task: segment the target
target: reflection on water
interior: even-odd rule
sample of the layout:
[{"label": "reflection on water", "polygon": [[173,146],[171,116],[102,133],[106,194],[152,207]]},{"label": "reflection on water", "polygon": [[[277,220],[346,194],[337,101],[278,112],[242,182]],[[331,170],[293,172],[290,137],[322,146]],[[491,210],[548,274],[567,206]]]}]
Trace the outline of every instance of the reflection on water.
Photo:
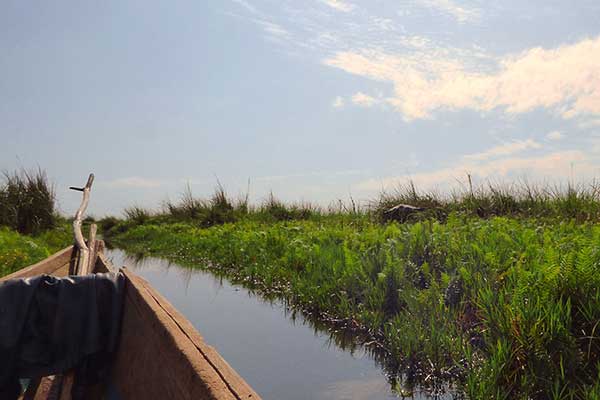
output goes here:
[{"label": "reflection on water", "polygon": [[[379,355],[359,344],[356,338],[341,333],[331,334],[326,326],[310,320],[286,307],[281,301],[265,299],[240,286],[230,284],[227,280],[202,270],[187,268],[160,258],[143,258],[129,257],[121,250],[111,250],[106,253],[115,266],[127,266],[146,279],[192,322],[209,344],[213,346],[264,399],[323,399],[392,399],[401,396],[392,392],[392,386],[397,386],[384,372],[385,360]],[[416,393],[410,398],[419,399],[432,398]]]}]

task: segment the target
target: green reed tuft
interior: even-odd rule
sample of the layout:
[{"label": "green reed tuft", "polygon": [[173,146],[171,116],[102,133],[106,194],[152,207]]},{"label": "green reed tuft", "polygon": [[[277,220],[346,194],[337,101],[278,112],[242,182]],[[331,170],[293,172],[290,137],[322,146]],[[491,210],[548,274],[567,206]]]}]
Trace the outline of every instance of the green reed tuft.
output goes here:
[{"label": "green reed tuft", "polygon": [[6,226],[21,233],[28,234],[35,234],[56,226],[58,218],[55,208],[55,197],[54,188],[43,171],[39,169],[31,172],[24,170],[11,173],[4,172],[4,181],[0,186],[0,225]]}]

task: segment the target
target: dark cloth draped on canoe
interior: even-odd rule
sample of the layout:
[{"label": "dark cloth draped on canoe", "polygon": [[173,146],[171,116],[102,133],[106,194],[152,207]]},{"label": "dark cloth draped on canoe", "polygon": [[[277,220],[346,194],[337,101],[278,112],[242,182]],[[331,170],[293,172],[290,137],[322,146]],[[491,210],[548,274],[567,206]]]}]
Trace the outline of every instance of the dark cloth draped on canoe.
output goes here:
[{"label": "dark cloth draped on canoe", "polygon": [[73,394],[86,385],[97,383],[105,377],[110,366],[110,360],[116,349],[120,327],[125,279],[122,273],[106,273],[61,278],[45,275],[32,278],[10,280],[0,284],[0,399],[9,399],[8,393],[18,386],[18,378],[33,378],[56,374],[75,368],[75,383]]}]

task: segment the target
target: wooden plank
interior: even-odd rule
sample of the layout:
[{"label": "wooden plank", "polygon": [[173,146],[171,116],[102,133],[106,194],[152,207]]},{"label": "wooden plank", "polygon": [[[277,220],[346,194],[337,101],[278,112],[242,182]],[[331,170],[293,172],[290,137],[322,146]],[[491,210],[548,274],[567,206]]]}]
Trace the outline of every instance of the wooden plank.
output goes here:
[{"label": "wooden plank", "polygon": [[36,393],[40,392],[41,390],[40,388],[41,380],[40,378],[36,378],[34,379],[30,379],[30,380],[24,394],[20,397],[19,396],[19,400],[34,400],[35,398]]},{"label": "wooden plank", "polygon": [[93,223],[90,226],[89,234],[89,238],[87,244],[89,251],[89,258],[86,264],[82,266],[82,271],[78,274],[85,275],[91,273],[95,265],[97,257],[96,237],[97,229],[97,225]]},{"label": "wooden plank", "polygon": [[[126,289],[122,328],[119,349],[113,370],[113,380],[122,400],[145,398],[152,399],[175,398],[184,400],[198,399],[235,400],[260,398],[214,349],[205,343],[203,339],[188,320],[144,280],[125,269]],[[26,268],[4,278],[33,276],[43,273],[67,273],[70,265],[75,264],[76,255],[72,246],[35,265]],[[63,379],[43,378],[37,390],[30,392],[35,394],[35,399],[46,399],[50,393],[47,389],[42,392],[39,388],[52,387],[54,393],[62,393],[61,399],[68,399],[70,393],[69,372]],[[115,270],[103,253],[103,241],[97,241],[98,253],[94,272],[106,272]],[[63,380],[67,384],[56,387]]]},{"label": "wooden plank", "polygon": [[[68,275],[70,266],[76,257],[73,246],[70,246],[33,265],[24,268],[0,279],[0,282],[4,280],[26,278],[46,274],[57,276],[64,276]],[[33,379],[24,396],[24,400],[57,400],[60,392],[62,380],[62,376],[48,376],[34,381]]]},{"label": "wooden plank", "polygon": [[197,361],[193,344],[184,336],[179,333],[176,325],[158,305],[141,285],[137,285],[128,277],[121,334],[120,349],[114,367],[114,381],[121,397],[126,400],[142,398],[169,399],[234,399],[227,387],[214,372],[211,366]]},{"label": "wooden plank", "polygon": [[146,282],[124,268],[126,279],[126,292],[120,345],[113,371],[113,379],[122,399],[126,400],[146,398],[151,399],[214,399],[219,400],[232,399],[261,399],[212,348],[205,344],[202,338],[186,319],[180,314]]},{"label": "wooden plank", "polygon": [[[60,251],[48,258],[5,277],[0,280],[14,279],[31,277],[43,274],[50,274],[56,276],[65,276],[70,274],[77,263],[78,255],[73,246],[71,246]],[[69,371],[64,375],[60,375],[44,377],[32,381],[24,396],[24,400],[71,400],[71,390],[74,379],[73,371]],[[94,249],[100,253],[104,248],[104,242],[100,240],[94,242]],[[85,396],[89,399],[100,399],[101,395],[97,387],[93,387],[94,396]]]},{"label": "wooden plank", "polygon": [[52,274],[57,270],[69,264],[74,256],[74,250],[72,245],[39,262],[28,267],[26,267],[11,274],[0,278],[0,282],[10,279],[15,279],[31,277],[43,274]]},{"label": "wooden plank", "polygon": [[58,277],[64,277],[69,275],[70,269],[70,264],[66,264],[52,272],[51,275]]},{"label": "wooden plank", "polygon": [[23,400],[58,400],[62,383],[62,375],[44,377],[36,380],[32,380],[24,396]]},{"label": "wooden plank", "polygon": [[95,265],[93,269],[93,273],[98,273],[115,272],[116,270],[110,261],[106,257],[103,252],[105,245],[101,239],[96,242],[97,250],[97,256]]},{"label": "wooden plank", "polygon": [[62,375],[62,381],[60,387],[60,394],[58,400],[72,400],[72,390],[74,383],[75,378],[74,377],[74,372],[75,371],[71,370]]},{"label": "wooden plank", "polygon": [[223,358],[214,348],[206,343],[203,338],[187,318],[186,318],[148,283],[141,277],[140,281],[144,287],[163,309],[175,322],[181,330],[193,343],[201,355],[212,365],[215,370],[222,378],[232,392],[240,399],[258,399],[259,397],[249,385],[245,381]]}]

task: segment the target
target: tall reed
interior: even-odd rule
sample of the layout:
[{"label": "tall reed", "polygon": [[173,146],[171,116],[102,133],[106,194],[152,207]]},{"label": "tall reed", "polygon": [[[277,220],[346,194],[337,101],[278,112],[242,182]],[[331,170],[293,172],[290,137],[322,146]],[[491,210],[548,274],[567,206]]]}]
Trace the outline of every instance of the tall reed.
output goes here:
[{"label": "tall reed", "polygon": [[39,169],[35,171],[24,170],[13,172],[4,172],[4,181],[0,187],[0,225],[7,226],[21,233],[28,234],[35,234],[53,228],[57,222],[57,214],[55,208],[55,192],[44,171]]}]

